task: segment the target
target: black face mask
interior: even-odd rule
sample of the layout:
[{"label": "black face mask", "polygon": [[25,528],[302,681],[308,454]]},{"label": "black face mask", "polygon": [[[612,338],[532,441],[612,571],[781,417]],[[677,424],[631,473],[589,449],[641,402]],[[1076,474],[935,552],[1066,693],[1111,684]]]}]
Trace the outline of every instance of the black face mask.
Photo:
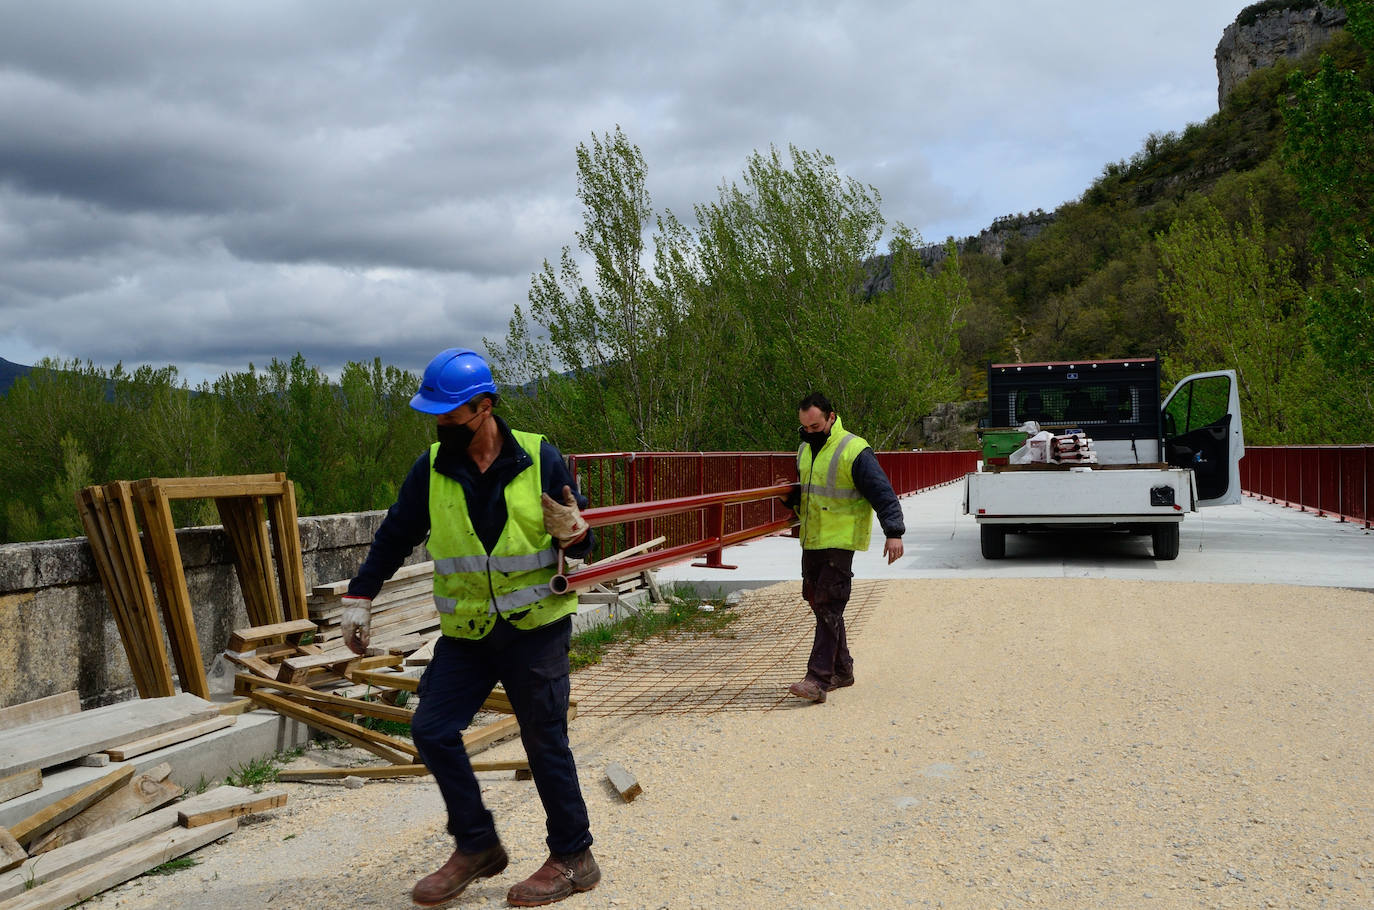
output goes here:
[{"label": "black face mask", "polygon": [[437,430],[437,439],[443,449],[455,454],[464,453],[475,437],[475,431],[465,425],[438,425]]},{"label": "black face mask", "polygon": [[816,448],[823,447],[830,435],[830,431],[809,432],[804,428],[799,427],[799,437],[803,443],[807,443]]}]

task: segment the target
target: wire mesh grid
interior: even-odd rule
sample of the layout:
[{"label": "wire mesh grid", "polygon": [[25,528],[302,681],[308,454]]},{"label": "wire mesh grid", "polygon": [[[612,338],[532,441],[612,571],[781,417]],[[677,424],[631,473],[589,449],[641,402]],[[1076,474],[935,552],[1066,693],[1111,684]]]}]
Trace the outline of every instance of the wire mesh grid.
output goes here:
[{"label": "wire mesh grid", "polygon": [[[578,715],[631,716],[637,714],[701,713],[708,714],[724,711],[768,711],[789,700],[787,686],[804,675],[815,629],[814,617],[800,594],[800,583],[766,593],[747,594],[734,608],[740,617],[716,633],[688,633],[618,645],[596,665],[572,674],[572,698],[578,702]],[[881,594],[882,583],[874,581],[855,581],[845,615],[847,637],[852,645]]]}]

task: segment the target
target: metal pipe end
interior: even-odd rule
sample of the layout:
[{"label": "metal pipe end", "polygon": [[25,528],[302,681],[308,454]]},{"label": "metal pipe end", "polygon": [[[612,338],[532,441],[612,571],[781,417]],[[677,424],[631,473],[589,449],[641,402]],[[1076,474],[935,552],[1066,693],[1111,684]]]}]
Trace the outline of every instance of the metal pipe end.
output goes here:
[{"label": "metal pipe end", "polygon": [[562,574],[557,574],[550,580],[549,585],[550,591],[555,595],[561,595],[566,593],[569,589],[569,582],[567,576]]}]

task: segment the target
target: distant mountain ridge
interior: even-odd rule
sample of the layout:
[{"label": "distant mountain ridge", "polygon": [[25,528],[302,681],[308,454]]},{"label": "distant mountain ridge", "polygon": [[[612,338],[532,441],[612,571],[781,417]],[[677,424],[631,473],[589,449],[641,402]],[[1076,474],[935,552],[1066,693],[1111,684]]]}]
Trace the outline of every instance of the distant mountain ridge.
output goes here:
[{"label": "distant mountain ridge", "polygon": [[31,366],[14,363],[0,357],[0,395],[7,393],[16,380],[26,375],[32,370]]}]

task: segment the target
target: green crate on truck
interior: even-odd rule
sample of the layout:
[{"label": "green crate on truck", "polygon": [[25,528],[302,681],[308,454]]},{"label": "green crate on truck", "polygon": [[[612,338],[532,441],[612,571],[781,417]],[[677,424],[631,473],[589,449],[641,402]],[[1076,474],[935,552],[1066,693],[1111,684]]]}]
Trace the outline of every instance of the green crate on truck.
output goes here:
[{"label": "green crate on truck", "polygon": [[983,461],[990,463],[1004,463],[1008,456],[1022,446],[1028,438],[1028,434],[1020,430],[983,430],[982,435],[982,445]]}]

